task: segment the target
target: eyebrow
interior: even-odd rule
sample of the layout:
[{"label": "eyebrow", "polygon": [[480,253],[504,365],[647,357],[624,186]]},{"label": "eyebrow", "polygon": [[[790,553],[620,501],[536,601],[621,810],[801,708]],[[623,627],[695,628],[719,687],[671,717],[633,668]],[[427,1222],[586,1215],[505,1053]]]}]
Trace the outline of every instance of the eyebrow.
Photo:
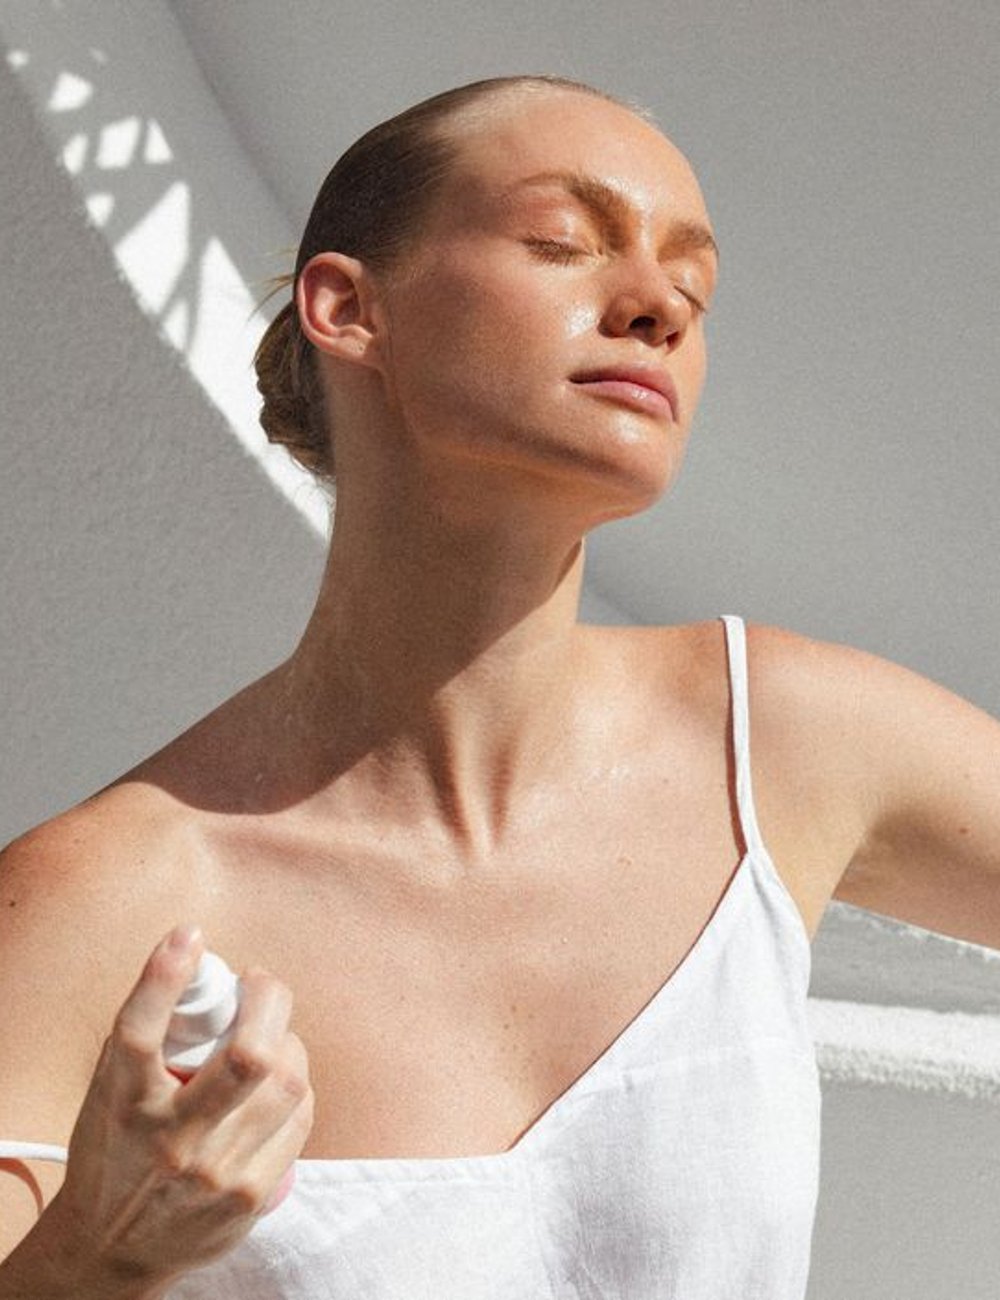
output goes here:
[{"label": "eyebrow", "polygon": [[[633,213],[633,207],[621,193],[596,177],[576,171],[556,170],[536,173],[516,183],[508,192],[534,185],[557,184],[582,203],[600,216],[621,222]],[[688,219],[679,219],[671,223],[668,240],[669,244],[698,250],[710,249],[718,262],[720,258],[719,247],[711,231],[702,223]]]}]

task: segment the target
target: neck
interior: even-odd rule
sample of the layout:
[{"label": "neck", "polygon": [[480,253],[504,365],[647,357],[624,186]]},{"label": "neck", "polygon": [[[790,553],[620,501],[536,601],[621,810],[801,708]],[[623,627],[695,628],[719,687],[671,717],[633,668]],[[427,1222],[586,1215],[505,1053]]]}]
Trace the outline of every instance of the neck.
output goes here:
[{"label": "neck", "polygon": [[354,511],[349,496],[338,497],[333,539],[316,607],[297,649],[278,672],[281,711],[295,769],[312,773],[310,787],[348,817],[372,817],[440,838],[467,860],[481,860],[498,848],[514,814],[543,802],[546,778],[555,786],[561,769],[560,747],[571,731],[585,667],[577,618],[585,549],[579,529],[559,532],[545,508],[488,511],[479,499],[473,520],[409,491],[372,517],[367,506]]}]

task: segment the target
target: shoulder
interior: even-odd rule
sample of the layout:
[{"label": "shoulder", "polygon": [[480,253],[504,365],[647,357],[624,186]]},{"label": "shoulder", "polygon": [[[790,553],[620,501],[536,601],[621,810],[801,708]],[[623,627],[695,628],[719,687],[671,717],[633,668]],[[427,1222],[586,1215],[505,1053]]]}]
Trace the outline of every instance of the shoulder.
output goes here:
[{"label": "shoulder", "polygon": [[21,834],[0,852],[0,966],[6,976],[21,972],[43,972],[46,989],[61,988],[68,999],[87,989],[78,1009],[97,1036],[107,1032],[108,1022],[158,939],[177,922],[188,919],[183,914],[188,881],[194,877],[197,861],[197,825],[170,796],[152,786],[126,784],[103,792]]},{"label": "shoulder", "polygon": [[859,823],[865,820],[869,771],[862,759],[865,738],[879,709],[892,708],[909,681],[921,680],[900,665],[852,645],[820,639],[783,627],[746,621],[748,695],[753,739],[760,759],[804,779],[814,778],[856,809]]},{"label": "shoulder", "polygon": [[[874,814],[875,789],[872,781],[873,729],[879,715],[888,717],[917,676],[890,661],[850,645],[813,637],[801,632],[744,618],[751,756],[756,804],[765,839],[788,861],[811,856],[820,875],[837,872],[837,862],[852,853],[865,834]],[[703,663],[702,677],[715,683],[703,688],[717,710],[719,700],[709,692],[722,690],[725,714],[730,708],[728,662],[721,619],[692,625],[685,635],[690,655]]]},{"label": "shoulder", "polygon": [[[126,788],[97,795],[22,834],[0,851],[0,1033],[4,1057],[0,1070],[0,1138],[67,1145],[93,1071],[116,1014],[159,938],[169,929],[179,896],[169,894],[184,852],[178,814],[158,790]],[[27,1166],[7,1161],[0,1173],[0,1256],[32,1227],[40,1201],[47,1205],[62,1183],[62,1166],[32,1161]]]},{"label": "shoulder", "polygon": [[[837,713],[846,699],[858,694],[862,688],[902,678],[909,670],[849,645],[817,639],[781,626],[769,625],[744,618],[748,680],[754,713],[763,716],[776,709],[793,708]],[[629,653],[646,661],[653,679],[665,687],[702,688],[716,697],[727,694],[729,683],[727,641],[721,617],[684,624],[607,629],[620,636]]]},{"label": "shoulder", "polygon": [[[944,694],[944,688],[908,668],[866,650],[744,617],[749,704],[753,737],[796,749],[808,748],[821,739],[826,753],[856,740],[881,718],[888,724],[901,707],[910,709]],[[729,706],[729,668],[726,637],[721,617],[684,624],[590,629],[605,661],[615,665],[638,686],[648,687],[650,704],[659,702],[671,709],[687,703],[715,725]]]},{"label": "shoulder", "polygon": [[891,677],[898,666],[867,652],[845,644],[818,639],[783,627],[746,621],[748,677],[757,713],[766,716],[773,710],[794,710],[802,722],[823,725],[837,718],[846,723],[845,708],[850,716],[856,709],[865,693],[880,678]]},{"label": "shoulder", "polygon": [[854,856],[887,815],[923,816],[960,772],[968,784],[980,780],[984,793],[993,786],[1000,741],[998,721],[941,684],[904,665],[861,648],[806,636],[781,627],[747,624],[749,694],[754,765],[784,798],[801,799],[805,806],[824,810]]},{"label": "shoulder", "polygon": [[122,780],[24,832],[0,851],[0,880],[17,880],[42,893],[49,888],[102,889],[117,884],[123,886],[151,860],[176,851],[180,841],[190,840],[195,822],[167,791],[149,782]]},{"label": "shoulder", "polygon": [[813,638],[779,627],[747,623],[748,669],[752,707],[759,722],[775,726],[795,720],[807,733],[823,733],[831,743],[849,744],[860,758],[869,759],[911,728],[915,718],[974,710],[974,706],[939,683],[902,664],[857,647]]}]

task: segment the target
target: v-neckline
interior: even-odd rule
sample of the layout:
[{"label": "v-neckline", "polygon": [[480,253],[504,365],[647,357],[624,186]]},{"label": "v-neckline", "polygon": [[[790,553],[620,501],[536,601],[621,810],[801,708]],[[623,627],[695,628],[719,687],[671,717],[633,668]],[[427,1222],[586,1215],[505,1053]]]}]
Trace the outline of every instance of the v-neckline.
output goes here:
[{"label": "v-neckline", "polygon": [[722,894],[685,956],[642,1007],[581,1074],[576,1077],[522,1132],[512,1146],[502,1151],[462,1156],[428,1157],[323,1157],[300,1159],[295,1162],[296,1170],[307,1174],[311,1171],[362,1175],[373,1178],[381,1170],[388,1176],[430,1176],[452,1172],[457,1174],[504,1167],[520,1160],[530,1145],[541,1140],[559,1113],[582,1093],[596,1088],[598,1079],[662,1006],[678,995],[679,987],[693,978],[710,934],[731,923],[731,915],[741,891],[746,889],[740,882],[750,874],[753,863],[752,848],[748,847],[732,873]]}]

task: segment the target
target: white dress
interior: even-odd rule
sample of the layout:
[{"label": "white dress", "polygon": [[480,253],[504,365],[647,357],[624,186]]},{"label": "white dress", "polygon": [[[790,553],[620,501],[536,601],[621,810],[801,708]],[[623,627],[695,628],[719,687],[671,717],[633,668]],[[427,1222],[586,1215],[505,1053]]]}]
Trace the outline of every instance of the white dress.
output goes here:
[{"label": "white dress", "polygon": [[760,837],[751,791],[745,626],[737,616],[723,616],[727,637],[738,810],[747,851],[694,945],[675,972],[613,1042],[506,1153],[456,1158],[382,1158],[299,1160],[293,1190],[229,1255],[181,1278],[167,1293],[168,1300],[563,1300],[804,1300],[819,1182],[821,1095],[818,1068],[805,1007],[812,963],[808,932]]}]

